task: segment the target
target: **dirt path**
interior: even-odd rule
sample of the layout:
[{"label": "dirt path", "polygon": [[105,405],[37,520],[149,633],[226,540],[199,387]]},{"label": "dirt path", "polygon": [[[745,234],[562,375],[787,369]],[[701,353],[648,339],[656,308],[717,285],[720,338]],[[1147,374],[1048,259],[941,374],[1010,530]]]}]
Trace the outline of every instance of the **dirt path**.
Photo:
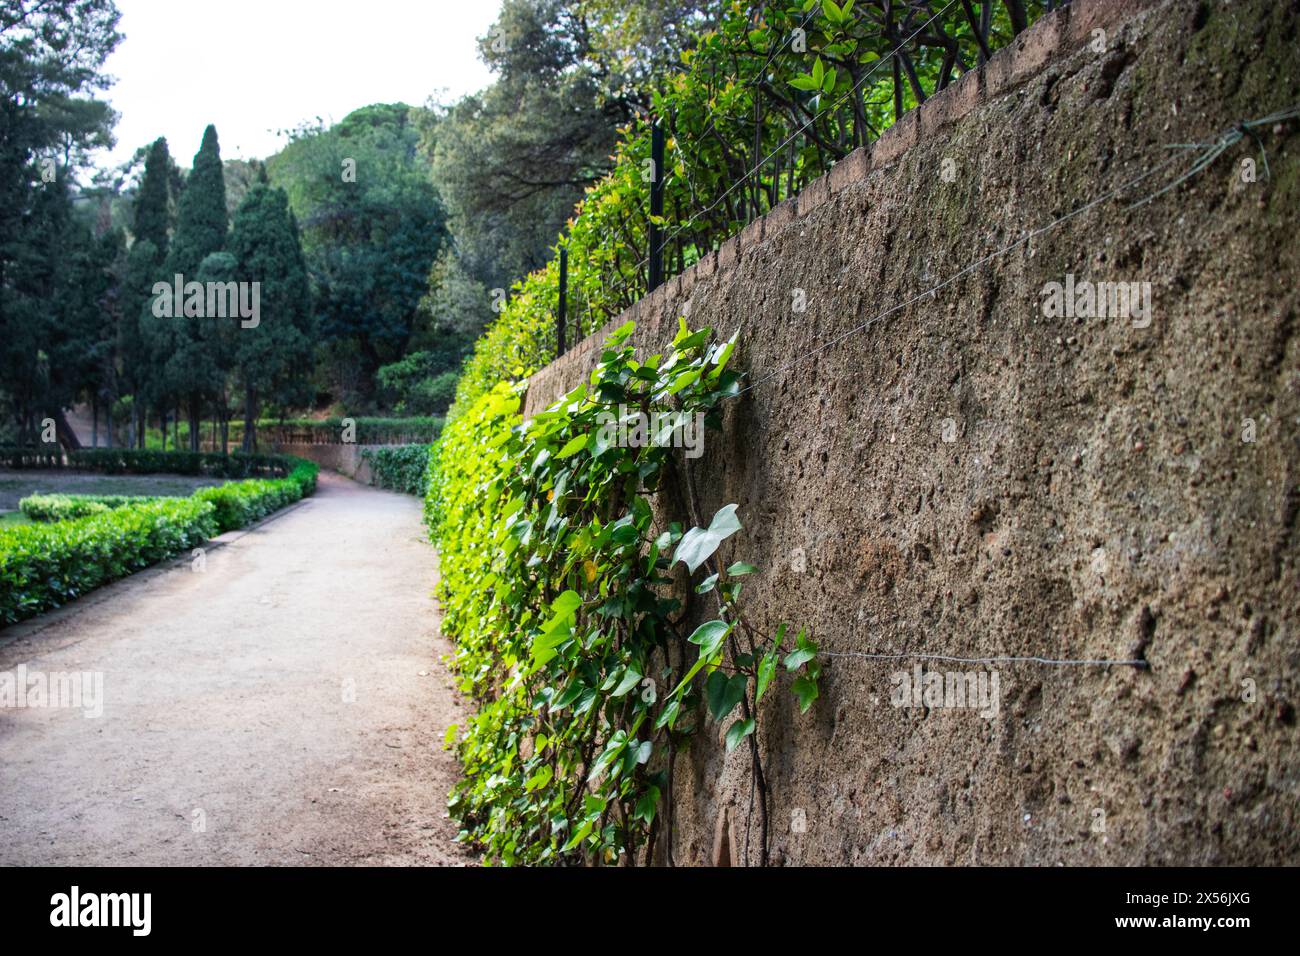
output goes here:
[{"label": "dirt path", "polygon": [[0,671],[103,673],[103,715],[96,719],[72,708],[0,708],[0,864],[458,864],[470,860],[455,845],[444,802],[455,773],[455,759],[440,747],[446,727],[463,719],[440,657],[450,649],[439,635],[431,592],[436,559],[422,536],[419,501],[322,473],[318,494],[206,555],[206,570],[197,574],[187,558],[96,592],[62,613],[0,633]]}]

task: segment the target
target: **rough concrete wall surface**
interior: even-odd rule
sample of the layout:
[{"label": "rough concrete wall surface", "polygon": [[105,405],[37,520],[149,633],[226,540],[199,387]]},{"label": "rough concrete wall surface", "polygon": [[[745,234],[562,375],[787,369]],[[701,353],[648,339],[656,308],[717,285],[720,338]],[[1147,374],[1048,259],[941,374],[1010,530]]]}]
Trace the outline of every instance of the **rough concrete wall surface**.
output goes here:
[{"label": "rough concrete wall surface", "polygon": [[[1300,862],[1296,709],[1300,602],[1296,560],[1300,481],[1299,124],[1265,125],[1196,177],[1137,209],[1129,204],[1176,178],[1191,157],[1166,145],[1212,140],[1239,123],[1300,102],[1296,3],[1078,2],[1043,19],[984,67],[903,119],[888,135],[631,310],[643,351],[660,350],[680,316],[742,338],[738,362],[760,384],[733,401],[694,468],[704,516],[733,501],[746,528],[722,549],[763,569],[747,586],[747,619],[773,631],[780,620],[808,627],[825,653],[904,655],[900,659],[830,656],[817,703],[802,717],[788,694],[768,694],[759,721],[776,864],[1199,864]],[[757,859],[759,820],[745,747],[726,755],[717,726],[678,760],[674,856],[678,863]],[[997,707],[896,706],[900,678],[915,667],[998,678]],[[1150,283],[1150,311],[1107,317],[1049,315],[1050,285],[1072,281]],[[598,359],[602,332],[532,378],[525,409],[533,413],[582,379]],[[976,268],[965,267],[1174,157],[1174,165]],[[916,655],[1146,660],[1150,667],[922,661]],[[902,303],[909,303],[829,347],[821,347]],[[913,297],[960,273],[932,296]]]},{"label": "rough concrete wall surface", "polygon": [[323,467],[329,468],[364,484],[371,484],[371,466],[361,457],[361,449],[369,447],[383,447],[342,443],[332,444],[278,443],[275,447],[276,452],[292,455],[310,460]]}]

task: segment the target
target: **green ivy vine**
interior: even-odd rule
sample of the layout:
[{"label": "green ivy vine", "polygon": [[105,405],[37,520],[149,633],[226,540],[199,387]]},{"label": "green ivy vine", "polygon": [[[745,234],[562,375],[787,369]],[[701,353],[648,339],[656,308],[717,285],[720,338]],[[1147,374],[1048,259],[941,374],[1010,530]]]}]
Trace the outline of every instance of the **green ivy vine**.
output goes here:
[{"label": "green ivy vine", "polygon": [[[708,721],[724,722],[727,749],[747,745],[762,805],[761,859],[766,860],[766,790],[756,732],[761,703],[786,670],[802,711],[818,696],[817,647],[802,630],[790,641],[784,623],[771,635],[760,634],[740,612],[744,578],[757,569],[741,560],[722,567],[718,548],[742,527],[734,504],[723,507],[706,523],[699,519],[689,461],[673,444],[692,420],[719,429],[719,403],[738,391],[739,374],[727,367],[737,340],[715,341],[711,329],[690,330],[683,319],[669,353],[635,361],[629,322],[610,337],[591,379],[525,423],[519,415],[520,386],[498,385],[450,425],[431,453],[427,516],[440,557],[444,631],[457,643],[453,666],[478,709],[464,727],[448,730],[448,746],[455,746],[465,773],[449,801],[463,839],[481,848],[490,863],[655,863],[661,828],[672,829],[674,768],[678,754]],[[663,521],[664,492],[686,499],[692,525]],[[618,441],[618,419],[651,424],[643,442]],[[710,608],[703,623],[686,632],[702,609],[686,605],[691,591]]]}]

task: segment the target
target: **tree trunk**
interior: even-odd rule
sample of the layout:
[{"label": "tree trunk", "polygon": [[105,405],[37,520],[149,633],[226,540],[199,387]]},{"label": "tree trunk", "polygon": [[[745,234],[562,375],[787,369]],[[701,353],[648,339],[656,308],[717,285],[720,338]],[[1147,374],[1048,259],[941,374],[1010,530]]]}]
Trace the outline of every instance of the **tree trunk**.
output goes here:
[{"label": "tree trunk", "polygon": [[67,421],[63,409],[57,409],[53,416],[58,443],[65,449],[70,451],[82,449],[82,445]]},{"label": "tree trunk", "polygon": [[98,447],[98,397],[96,393],[92,392],[91,398],[92,416],[92,447]]},{"label": "tree trunk", "polygon": [[256,438],[256,417],[257,405],[256,390],[250,387],[246,389],[245,400],[244,434],[242,447],[245,452],[254,453],[257,447]]},{"label": "tree trunk", "polygon": [[199,395],[192,392],[188,399],[189,446],[192,452],[200,451],[201,427],[200,413],[201,403]]}]

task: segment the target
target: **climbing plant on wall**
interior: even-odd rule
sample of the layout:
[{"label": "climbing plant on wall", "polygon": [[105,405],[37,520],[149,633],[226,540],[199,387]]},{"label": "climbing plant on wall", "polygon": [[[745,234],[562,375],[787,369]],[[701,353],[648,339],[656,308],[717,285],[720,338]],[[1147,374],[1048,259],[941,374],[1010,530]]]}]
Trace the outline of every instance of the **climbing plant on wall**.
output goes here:
[{"label": "climbing plant on wall", "polygon": [[509,864],[577,859],[590,863],[653,862],[658,834],[671,818],[674,765],[679,749],[709,721],[724,723],[727,749],[748,746],[756,779],[762,776],[756,733],[760,704],[786,670],[802,710],[815,700],[820,667],[808,635],[761,634],[744,619],[740,598],[751,564],[721,561],[720,548],[743,528],[734,503],[690,527],[663,519],[666,492],[679,493],[696,513],[686,455],[676,448],[693,429],[718,428],[720,402],[738,389],[738,375],[727,367],[737,342],[714,342],[711,329],[690,330],[683,321],[668,353],[638,362],[628,344],[631,322],[610,337],[591,379],[525,423],[518,419],[519,390],[498,385],[448,428],[432,455],[427,516],[441,552],[444,629],[456,642],[455,666],[463,689],[477,699],[477,714],[450,734],[465,769],[450,805],[466,839],[483,848],[488,859]]}]

